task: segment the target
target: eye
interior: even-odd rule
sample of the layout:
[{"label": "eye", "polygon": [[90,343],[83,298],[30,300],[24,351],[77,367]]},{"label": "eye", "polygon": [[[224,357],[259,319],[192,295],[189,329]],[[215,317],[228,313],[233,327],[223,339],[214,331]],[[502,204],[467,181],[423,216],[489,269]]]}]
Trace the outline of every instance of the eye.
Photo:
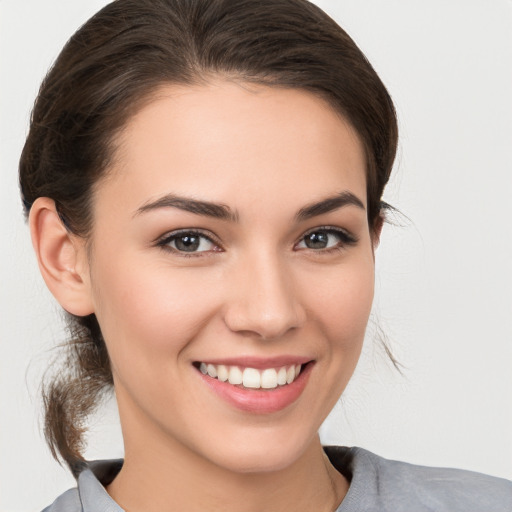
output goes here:
[{"label": "eye", "polygon": [[167,250],[182,253],[200,253],[220,250],[219,246],[203,233],[195,231],[180,231],[178,232],[170,233],[157,242],[157,245]]},{"label": "eye", "polygon": [[328,250],[336,250],[350,245],[354,245],[357,241],[354,237],[345,231],[338,228],[327,227],[323,228],[316,228],[313,230],[306,233],[296,246],[297,249]]}]

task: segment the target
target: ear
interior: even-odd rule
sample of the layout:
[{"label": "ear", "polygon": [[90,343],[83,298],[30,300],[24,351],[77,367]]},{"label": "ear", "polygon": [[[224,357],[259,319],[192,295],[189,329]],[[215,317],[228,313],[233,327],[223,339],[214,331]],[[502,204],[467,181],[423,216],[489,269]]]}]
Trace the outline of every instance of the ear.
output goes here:
[{"label": "ear", "polygon": [[36,200],[30,209],[29,222],[32,241],[38,262],[39,268],[47,286],[53,295],[65,310],[77,316],[85,316],[94,312],[89,275],[89,270],[85,244],[83,239],[69,232],[62,222],[52,199],[41,197]]}]

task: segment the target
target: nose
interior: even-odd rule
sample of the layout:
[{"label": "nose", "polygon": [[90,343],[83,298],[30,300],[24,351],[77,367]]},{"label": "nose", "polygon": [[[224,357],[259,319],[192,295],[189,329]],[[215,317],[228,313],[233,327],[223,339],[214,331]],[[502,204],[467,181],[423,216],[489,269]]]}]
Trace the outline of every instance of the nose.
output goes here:
[{"label": "nose", "polygon": [[304,324],[306,317],[305,310],[299,299],[292,273],[280,259],[267,253],[244,260],[232,275],[232,293],[224,315],[226,325],[234,332],[256,336],[262,339],[275,339],[283,336],[291,330],[299,328]]}]

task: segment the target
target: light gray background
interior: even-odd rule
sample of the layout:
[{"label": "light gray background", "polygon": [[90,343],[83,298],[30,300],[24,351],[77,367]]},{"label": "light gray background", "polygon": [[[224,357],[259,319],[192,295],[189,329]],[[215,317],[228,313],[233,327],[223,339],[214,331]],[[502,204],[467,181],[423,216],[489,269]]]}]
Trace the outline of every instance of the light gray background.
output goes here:
[{"label": "light gray background", "polygon": [[[390,90],[397,106],[401,131],[399,158],[386,198],[413,221],[404,227],[386,226],[377,256],[378,275],[375,313],[406,369],[405,378],[390,369],[369,336],[363,360],[341,403],[322,430],[324,441],[363,446],[384,456],[423,464],[462,467],[512,479],[512,242],[511,220],[512,168],[512,0],[318,0],[318,4],[336,18],[362,48]],[[40,510],[74,482],[51,458],[39,432],[38,385],[51,354],[50,348],[63,338],[57,308],[41,282],[31,250],[28,231],[22,219],[16,172],[30,111],[40,80],[68,36],[105,2],[97,0],[0,0],[0,380],[0,511]],[[122,448],[113,403],[94,419],[89,458],[122,456]]]}]

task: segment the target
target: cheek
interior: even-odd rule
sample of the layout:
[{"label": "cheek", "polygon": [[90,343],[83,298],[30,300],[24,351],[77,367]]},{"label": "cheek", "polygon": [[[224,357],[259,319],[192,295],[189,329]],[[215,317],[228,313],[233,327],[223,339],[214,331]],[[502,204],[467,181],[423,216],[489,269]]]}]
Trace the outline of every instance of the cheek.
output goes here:
[{"label": "cheek", "polygon": [[315,309],[320,328],[323,332],[325,338],[329,340],[331,351],[353,351],[358,355],[362,344],[372,305],[374,292],[374,271],[373,260],[361,259],[356,264],[345,267],[341,267],[334,273],[322,280],[317,280],[310,307]]},{"label": "cheek", "polygon": [[101,271],[94,275],[96,283],[101,283],[101,288],[95,288],[96,314],[106,341],[114,371],[131,366],[135,360],[139,369],[145,364],[153,373],[156,369],[155,362],[161,366],[171,359],[164,357],[182,352],[193,337],[209,320],[215,312],[215,301],[211,289],[199,275],[182,270],[177,272],[160,265],[130,265],[130,258],[125,261],[117,261],[116,268],[100,267]]}]

